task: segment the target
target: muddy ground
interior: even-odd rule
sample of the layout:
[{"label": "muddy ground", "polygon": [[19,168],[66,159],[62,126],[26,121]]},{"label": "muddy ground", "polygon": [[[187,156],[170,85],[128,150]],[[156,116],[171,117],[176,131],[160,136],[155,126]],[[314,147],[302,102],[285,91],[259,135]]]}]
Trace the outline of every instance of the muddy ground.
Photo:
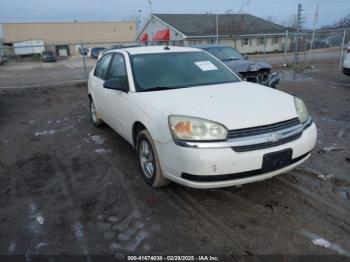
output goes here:
[{"label": "muddy ground", "polygon": [[323,257],[336,262],[334,255],[350,256],[350,173],[350,79],[337,71],[336,66],[323,64],[301,73],[286,72],[279,89],[303,98],[319,129],[318,143],[310,160],[301,167],[291,172],[263,182],[217,190],[195,190],[174,184],[162,189],[152,189],[142,181],[133,148],[109,127],[95,128],[90,124],[86,86],[70,85],[46,88],[14,89],[0,89],[0,255],[22,255],[29,259],[36,255],[83,255],[84,261],[94,261],[93,255],[113,255],[122,259],[131,254],[168,255],[220,255],[233,260],[238,255],[332,255]]}]

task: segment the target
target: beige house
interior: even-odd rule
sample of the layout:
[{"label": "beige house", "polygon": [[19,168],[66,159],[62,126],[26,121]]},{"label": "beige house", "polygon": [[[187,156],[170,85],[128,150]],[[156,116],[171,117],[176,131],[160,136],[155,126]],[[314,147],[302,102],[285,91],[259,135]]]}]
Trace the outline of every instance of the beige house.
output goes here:
[{"label": "beige house", "polygon": [[4,44],[11,45],[16,42],[20,42],[30,40],[43,40],[48,49],[54,50],[58,53],[70,55],[77,54],[82,42],[83,42],[85,47],[106,46],[114,44],[129,43],[135,41],[137,31],[135,22],[64,22],[58,23],[4,23],[2,24],[4,39]]}]

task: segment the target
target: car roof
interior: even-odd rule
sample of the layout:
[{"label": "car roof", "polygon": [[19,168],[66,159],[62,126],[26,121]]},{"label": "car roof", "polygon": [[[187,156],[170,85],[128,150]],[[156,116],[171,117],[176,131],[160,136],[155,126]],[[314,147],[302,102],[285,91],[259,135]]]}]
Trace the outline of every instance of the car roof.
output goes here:
[{"label": "car roof", "polygon": [[119,52],[117,51],[124,50],[128,52],[128,53],[132,55],[137,54],[145,54],[158,53],[177,52],[198,52],[203,51],[197,48],[186,47],[168,46],[145,46],[141,47],[135,47],[127,48],[129,47],[124,48],[116,49],[108,51],[108,53],[115,52]]}]

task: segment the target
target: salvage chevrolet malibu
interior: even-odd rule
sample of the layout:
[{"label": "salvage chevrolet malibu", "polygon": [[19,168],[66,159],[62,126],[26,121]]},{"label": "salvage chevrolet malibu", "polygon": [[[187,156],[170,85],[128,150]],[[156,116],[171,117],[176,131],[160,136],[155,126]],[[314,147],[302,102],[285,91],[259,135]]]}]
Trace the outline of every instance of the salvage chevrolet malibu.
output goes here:
[{"label": "salvage chevrolet malibu", "polygon": [[316,143],[317,130],[302,100],[285,93],[253,83],[244,82],[223,63],[203,50],[192,48],[156,46],[158,47],[139,47],[113,50],[104,54],[90,74],[88,84],[88,93],[90,101],[91,122],[96,126],[106,123],[122,136],[136,149],[142,176],[147,183],[154,187],[161,187],[172,181],[194,188],[214,188],[238,185],[263,180],[288,171],[303,163],[309,156]]}]

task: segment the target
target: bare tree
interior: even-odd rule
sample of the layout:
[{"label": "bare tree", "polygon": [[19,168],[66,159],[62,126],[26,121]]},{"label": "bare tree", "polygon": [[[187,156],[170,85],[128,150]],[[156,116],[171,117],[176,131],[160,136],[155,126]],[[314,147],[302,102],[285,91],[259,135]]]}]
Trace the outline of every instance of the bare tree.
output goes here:
[{"label": "bare tree", "polygon": [[291,15],[285,18],[281,21],[281,25],[285,26],[286,27],[292,28],[296,28],[297,24],[297,16],[298,15],[295,14]]},{"label": "bare tree", "polygon": [[347,16],[332,24],[321,27],[325,29],[330,29],[345,28],[350,27],[350,14],[348,15]]}]

